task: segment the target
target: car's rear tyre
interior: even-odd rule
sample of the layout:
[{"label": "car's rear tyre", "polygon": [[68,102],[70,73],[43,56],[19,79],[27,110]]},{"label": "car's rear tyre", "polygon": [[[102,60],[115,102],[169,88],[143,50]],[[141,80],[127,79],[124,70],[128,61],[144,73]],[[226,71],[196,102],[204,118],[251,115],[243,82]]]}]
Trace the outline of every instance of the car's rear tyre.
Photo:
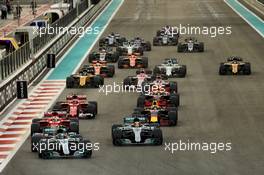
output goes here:
[{"label": "car's rear tyre", "polygon": [[80,133],[79,132],[79,124],[76,122],[70,122],[70,124],[69,128],[70,132]]},{"label": "car's rear tyre", "polygon": [[121,69],[123,68],[123,63],[122,59],[119,58],[118,63],[118,68]]},{"label": "car's rear tyre", "polygon": [[92,63],[95,59],[94,54],[92,53],[90,54],[89,55],[89,62]]},{"label": "car's rear tyre", "polygon": [[153,74],[156,75],[162,74],[161,73],[161,72],[158,66],[155,66],[154,71],[153,69]]},{"label": "car's rear tyre", "polygon": [[84,151],[82,157],[83,158],[91,158],[92,154],[92,146],[91,148],[92,144],[91,141],[87,140],[83,140],[82,143],[83,147],[80,149]]},{"label": "car's rear tyre", "polygon": [[199,45],[198,51],[200,52],[204,52],[204,43],[202,41]]},{"label": "car's rear tyre", "polygon": [[158,46],[159,44],[159,42],[157,38],[155,36],[153,39],[153,46]]},{"label": "car's rear tyre", "polygon": [[143,108],[145,105],[145,96],[144,95],[140,95],[137,100],[137,107]]},{"label": "car's rear tyre", "polygon": [[108,65],[108,71],[109,69],[108,73],[108,77],[113,77],[115,73],[115,69],[114,65]]},{"label": "car's rear tyre", "polygon": [[121,146],[122,144],[121,140],[122,136],[122,131],[118,129],[114,129],[116,130],[112,130],[112,141],[113,145],[117,146]]},{"label": "car's rear tyre", "polygon": [[151,45],[152,44],[148,41],[147,43],[146,41],[146,51],[151,51],[152,50]]},{"label": "car's rear tyre", "polygon": [[170,103],[171,101],[172,106],[178,107],[180,104],[180,98],[179,94],[171,94],[170,99]]},{"label": "car's rear tyre", "polygon": [[39,154],[39,158],[44,159],[51,159],[53,154],[51,151],[45,150],[40,153]]},{"label": "car's rear tyre", "polygon": [[183,52],[183,47],[182,43],[178,43],[177,51],[179,52]]},{"label": "car's rear tyre", "polygon": [[72,77],[67,77],[66,82],[66,88],[74,88],[74,78]]},{"label": "car's rear tyre", "polygon": [[95,101],[89,101],[89,103],[94,105],[94,111],[97,116],[98,113],[98,103]]},{"label": "car's rear tyre", "polygon": [[114,52],[111,57],[112,57],[111,60],[113,62],[117,62],[119,58],[119,56],[118,52]]},{"label": "car's rear tyre", "polygon": [[40,124],[38,123],[32,123],[31,126],[31,136],[35,133],[40,133],[41,132],[40,129]]},{"label": "car's rear tyre", "polygon": [[163,137],[161,129],[155,129],[153,130],[153,134],[155,141],[155,145],[162,145],[163,141]]},{"label": "car's rear tyre", "polygon": [[169,111],[168,114],[168,118],[171,124],[171,126],[176,126],[178,123],[178,112],[176,111]]},{"label": "car's rear tyre", "polygon": [[142,59],[143,65],[144,68],[148,68],[148,58],[147,57],[143,57]]},{"label": "car's rear tyre", "polygon": [[183,78],[185,77],[187,72],[187,68],[186,65],[182,65],[182,67],[180,69],[180,77]]},{"label": "car's rear tyre", "polygon": [[131,85],[131,79],[128,77],[126,77],[123,81],[123,85],[124,89],[129,89],[129,88]]},{"label": "car's rear tyre", "polygon": [[178,93],[178,89],[177,82],[170,82],[170,92],[173,93]]},{"label": "car's rear tyre", "polygon": [[40,147],[39,142],[43,137],[42,135],[35,134],[37,135],[32,136],[31,139],[31,151],[34,152],[38,152],[39,150],[39,145]]},{"label": "car's rear tyre", "polygon": [[227,71],[226,73],[226,69],[224,63],[221,63],[219,69],[219,75],[226,75]]},{"label": "car's rear tyre", "polygon": [[245,63],[243,73],[246,75],[250,75],[251,73],[251,67],[250,63]]},{"label": "car's rear tyre", "polygon": [[99,75],[97,75],[93,77],[92,82],[91,82],[93,87],[98,88],[99,86],[104,84],[104,78]]}]

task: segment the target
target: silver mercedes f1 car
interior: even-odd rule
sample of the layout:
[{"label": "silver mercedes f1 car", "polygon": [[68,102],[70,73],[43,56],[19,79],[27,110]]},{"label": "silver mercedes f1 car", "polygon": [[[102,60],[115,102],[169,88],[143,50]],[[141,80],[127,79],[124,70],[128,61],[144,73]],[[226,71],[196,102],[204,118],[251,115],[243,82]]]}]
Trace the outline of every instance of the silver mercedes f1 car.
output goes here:
[{"label": "silver mercedes f1 car", "polygon": [[115,124],[112,126],[112,139],[113,145],[117,146],[128,145],[138,145],[142,144],[149,145],[162,145],[163,141],[163,137],[161,129],[155,125],[149,125],[147,122],[147,118],[142,116],[142,117],[137,116],[135,117],[132,116],[124,118],[124,123],[123,125],[119,125]]}]

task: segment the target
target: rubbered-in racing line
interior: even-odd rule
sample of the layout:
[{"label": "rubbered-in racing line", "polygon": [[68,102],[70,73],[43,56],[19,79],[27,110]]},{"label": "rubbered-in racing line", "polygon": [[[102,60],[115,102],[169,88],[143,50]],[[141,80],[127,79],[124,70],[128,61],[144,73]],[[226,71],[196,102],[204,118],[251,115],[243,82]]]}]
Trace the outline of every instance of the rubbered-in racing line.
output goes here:
[{"label": "rubbered-in racing line", "polygon": [[73,73],[83,61],[90,50],[96,42],[98,38],[103,32],[111,20],[122,4],[124,0],[112,0],[107,6],[92,23],[90,27],[94,28],[98,26],[99,32],[97,33],[89,34],[87,33],[82,37],[78,39],[68,51],[63,56],[55,69],[48,73],[45,77],[29,94],[29,98],[25,100],[21,100],[16,107],[7,114],[0,122],[0,172],[2,171],[15,154],[20,147],[24,142],[30,133],[30,127],[32,119],[42,117],[43,113],[47,111],[64,89],[65,87],[65,78],[69,75]]}]

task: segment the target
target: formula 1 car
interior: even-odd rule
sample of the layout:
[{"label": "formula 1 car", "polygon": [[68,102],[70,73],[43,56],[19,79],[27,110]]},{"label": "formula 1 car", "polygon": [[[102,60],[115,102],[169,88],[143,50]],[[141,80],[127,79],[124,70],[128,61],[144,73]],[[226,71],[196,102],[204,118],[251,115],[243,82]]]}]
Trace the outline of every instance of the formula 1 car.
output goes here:
[{"label": "formula 1 car", "polygon": [[144,51],[151,51],[151,43],[148,41],[143,40],[145,39],[138,37],[136,37],[129,42],[131,43],[135,43],[137,45],[141,46],[141,49],[142,47]]},{"label": "formula 1 car", "polygon": [[79,133],[79,122],[77,118],[69,118],[65,112],[57,112],[51,111],[53,112],[48,112],[44,113],[44,117],[42,118],[36,118],[32,120],[31,129],[31,135],[34,135],[34,133],[42,133],[43,129],[43,128],[50,127],[54,127],[63,126],[68,129],[66,130],[69,132],[75,132]]},{"label": "formula 1 car", "polygon": [[[135,145],[143,144],[152,145],[162,145],[163,141],[163,137],[161,129],[156,126],[152,126],[146,123],[141,123],[139,118],[135,117],[136,118],[132,118],[133,122],[134,123],[129,123],[125,122],[124,125],[114,124],[112,127],[112,139],[113,145],[118,146],[134,144]],[[123,120],[128,121],[128,117]]]},{"label": "formula 1 car", "polygon": [[85,70],[80,70],[78,74],[74,74],[66,78],[66,87],[69,88],[86,88],[90,87],[99,88],[99,86],[104,84],[104,78],[102,76],[98,75],[93,75]]},{"label": "formula 1 car", "polygon": [[220,64],[219,73],[221,75],[250,75],[251,73],[251,64],[248,62],[244,62],[242,58],[238,57],[229,57],[226,62]]},{"label": "formula 1 car", "polygon": [[179,94],[175,93],[164,92],[160,93],[151,93],[147,95],[142,94],[138,97],[137,102],[137,107],[142,107],[140,108],[149,107],[155,102],[156,102],[158,106],[163,108],[166,107],[178,107],[180,103]]},{"label": "formula 1 car", "polygon": [[151,70],[147,70],[142,68],[141,69],[136,71],[137,76],[129,76],[124,79],[123,84],[126,87],[134,86],[135,87],[141,87],[143,82],[146,81],[148,81],[153,77],[151,76],[152,72]]},{"label": "formula 1 car", "polygon": [[87,101],[87,99],[85,95],[69,95],[66,97],[66,101],[60,101],[56,102],[52,109],[52,111],[64,111],[67,113],[68,117],[75,118],[81,118],[90,119],[95,118],[98,112],[97,106],[98,106],[96,101]]},{"label": "formula 1 car", "polygon": [[[90,158],[92,154],[92,143],[78,134],[73,132],[69,132],[69,133],[64,130],[60,129],[55,132],[54,134],[53,128],[45,128],[43,133],[41,134],[37,134],[32,137],[32,151],[33,151],[37,150],[38,152],[39,158],[43,159],[62,158],[76,157],[81,158]],[[49,133],[51,132],[52,134]]]},{"label": "formula 1 car", "polygon": [[177,29],[171,26],[168,25],[161,28],[161,29],[157,31],[156,36],[168,35],[174,37],[178,39],[179,37],[179,32],[176,30]]},{"label": "formula 1 car", "polygon": [[148,59],[147,57],[143,57],[139,56],[132,54],[134,55],[125,56],[121,56],[118,61],[118,68],[147,68],[148,66]]},{"label": "formula 1 car", "polygon": [[95,51],[89,54],[89,62],[92,63],[94,61],[102,61],[113,62],[117,62],[118,58],[119,58],[119,54],[112,49],[113,48],[107,47],[105,48],[99,48],[99,51]]},{"label": "formula 1 car", "polygon": [[164,78],[160,75],[156,75],[158,76],[153,77],[151,81],[144,81],[146,82],[142,83],[143,89],[142,87],[143,93],[143,95],[147,95],[161,93],[167,92],[170,93],[178,93],[178,87],[177,82],[171,81],[166,81],[166,77]]},{"label": "formula 1 car", "polygon": [[177,59],[175,58],[166,58],[163,63],[160,65],[155,66],[154,71],[153,70],[154,75],[162,74],[167,76],[170,77],[185,77],[186,75],[187,68],[186,65],[180,65]]},{"label": "formula 1 car", "polygon": [[157,124],[161,126],[176,126],[178,122],[178,112],[177,107],[165,107],[159,106],[159,102],[154,100],[151,105],[152,106],[141,108],[136,108],[134,112],[135,113],[140,115],[144,115],[148,120],[149,123],[154,124],[156,123]]},{"label": "formula 1 car", "polygon": [[86,65],[83,66],[80,71],[82,72],[86,72],[94,75],[100,75],[104,77],[113,77],[115,73],[115,69],[114,65],[107,65],[106,61],[93,61],[92,64]]},{"label": "formula 1 car", "polygon": [[178,43],[178,37],[173,36],[165,34],[161,34],[160,36],[155,36],[153,39],[153,45],[156,46],[176,46]]},{"label": "formula 1 car", "polygon": [[178,52],[204,52],[204,43],[202,42],[198,42],[197,39],[191,37],[184,40],[186,41],[183,43],[181,41],[178,45]]},{"label": "formula 1 car", "polygon": [[105,37],[100,39],[99,42],[99,47],[109,46],[112,47],[117,47],[122,45],[124,41],[125,43],[126,39],[125,37],[121,37],[120,34],[116,33],[112,33],[110,34],[109,35]]},{"label": "formula 1 car", "polygon": [[122,46],[117,47],[116,52],[117,50],[117,52],[120,56],[124,56],[128,55],[135,54],[143,55],[144,53],[144,49],[141,45],[141,43],[129,42],[124,42]]}]

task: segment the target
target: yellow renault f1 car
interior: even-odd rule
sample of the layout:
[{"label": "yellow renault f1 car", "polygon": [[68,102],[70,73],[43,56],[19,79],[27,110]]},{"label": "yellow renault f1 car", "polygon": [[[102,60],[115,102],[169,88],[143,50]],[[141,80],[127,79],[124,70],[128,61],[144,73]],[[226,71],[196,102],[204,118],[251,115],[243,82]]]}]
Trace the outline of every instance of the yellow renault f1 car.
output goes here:
[{"label": "yellow renault f1 car", "polygon": [[219,75],[250,75],[251,73],[251,66],[249,62],[245,62],[239,57],[229,57],[227,60],[227,62],[221,63],[220,62]]},{"label": "yellow renault f1 car", "polygon": [[81,71],[77,74],[74,74],[68,77],[67,76],[66,83],[66,87],[69,88],[89,88],[87,87],[95,88],[99,88],[99,86],[104,84],[104,78],[102,76],[98,75],[94,75],[85,71]]}]

